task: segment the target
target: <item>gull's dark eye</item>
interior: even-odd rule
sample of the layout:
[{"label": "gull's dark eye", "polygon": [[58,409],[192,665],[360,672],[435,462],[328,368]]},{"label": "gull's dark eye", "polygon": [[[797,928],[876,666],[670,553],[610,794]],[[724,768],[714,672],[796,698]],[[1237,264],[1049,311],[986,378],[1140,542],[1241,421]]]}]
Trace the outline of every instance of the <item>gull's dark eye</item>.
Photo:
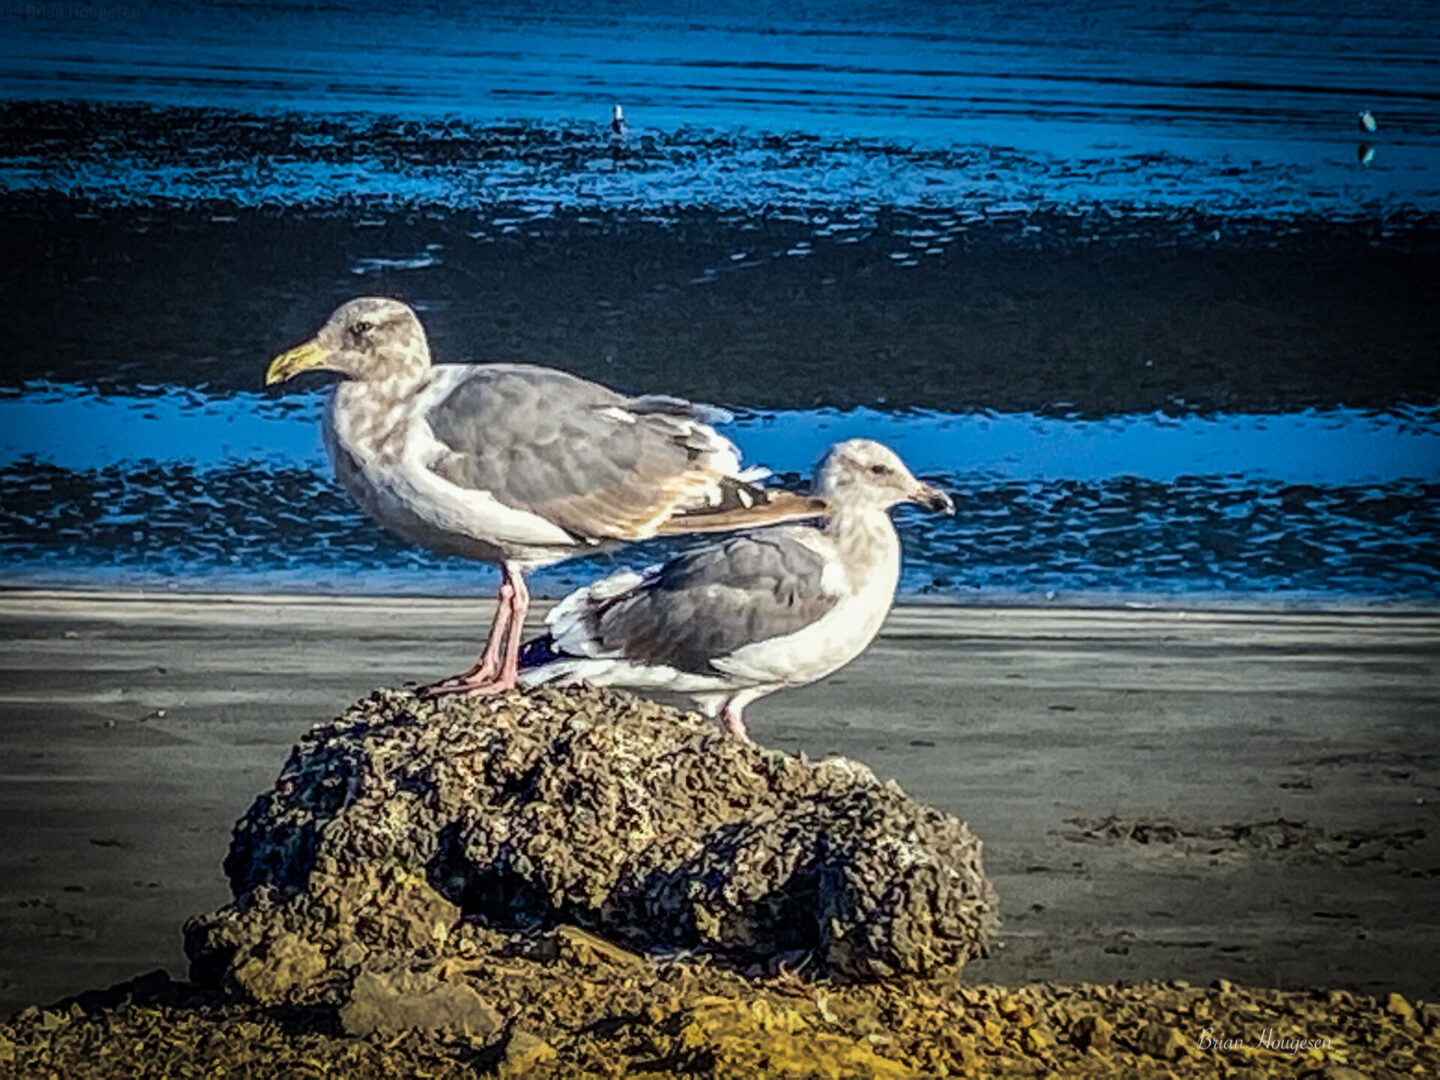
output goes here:
[{"label": "gull's dark eye", "polygon": [[373,328],[373,324],[365,320],[360,320],[351,324],[351,330],[352,336],[358,340],[368,335]]},{"label": "gull's dark eye", "polygon": [[893,470],[889,466],[882,464],[874,464],[870,466],[871,474],[877,476],[884,476],[892,474]]}]

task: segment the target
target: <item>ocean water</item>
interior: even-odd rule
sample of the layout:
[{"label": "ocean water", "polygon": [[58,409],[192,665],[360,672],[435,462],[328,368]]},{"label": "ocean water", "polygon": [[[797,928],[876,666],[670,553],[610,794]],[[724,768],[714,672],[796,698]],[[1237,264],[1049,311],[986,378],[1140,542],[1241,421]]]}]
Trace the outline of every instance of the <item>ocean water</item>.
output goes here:
[{"label": "ocean water", "polygon": [[[268,357],[311,333],[334,305],[357,293],[400,295],[422,312],[438,359],[549,362],[631,392],[681,393],[733,411],[727,434],[787,483],[801,484],[828,443],[857,434],[882,439],[960,499],[953,520],[902,510],[905,594],[981,602],[1430,603],[1440,589],[1440,15],[1428,5],[1224,4],[731,5],[722,17],[699,5],[497,3],[460,15],[436,5],[32,4],[0,12],[0,195],[9,350],[0,374],[0,584],[467,594],[493,589],[494,571],[407,548],[364,519],[331,480],[318,435],[320,382],[265,393],[259,384]],[[675,546],[654,544],[550,568],[536,582],[552,595],[607,569],[653,560]],[[622,137],[607,126],[616,102],[629,121]]]}]

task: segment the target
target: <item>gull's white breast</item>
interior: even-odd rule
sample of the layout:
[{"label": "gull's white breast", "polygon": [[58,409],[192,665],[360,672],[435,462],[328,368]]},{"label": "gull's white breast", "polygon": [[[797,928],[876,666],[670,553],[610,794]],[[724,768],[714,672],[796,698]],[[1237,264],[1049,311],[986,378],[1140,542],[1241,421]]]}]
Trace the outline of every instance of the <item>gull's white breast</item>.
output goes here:
[{"label": "gull's white breast", "polygon": [[567,556],[577,544],[573,536],[538,515],[500,503],[490,492],[463,488],[440,476],[429,467],[449,452],[436,438],[425,416],[453,388],[444,368],[413,394],[400,395],[395,388],[348,381],[337,387],[326,419],[325,436],[338,479],[369,514],[402,537],[441,552],[489,562],[508,560],[538,566]]}]

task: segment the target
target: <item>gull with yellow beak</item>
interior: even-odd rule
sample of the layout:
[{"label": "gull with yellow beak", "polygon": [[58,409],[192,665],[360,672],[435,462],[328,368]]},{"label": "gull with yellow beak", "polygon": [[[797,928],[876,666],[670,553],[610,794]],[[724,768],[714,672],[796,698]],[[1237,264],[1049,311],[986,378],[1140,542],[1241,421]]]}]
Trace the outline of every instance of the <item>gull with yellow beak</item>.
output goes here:
[{"label": "gull with yellow beak", "polygon": [[694,550],[642,572],[624,571],[574,592],[555,607],[547,618],[549,633],[526,644],[522,653],[521,684],[584,682],[685,694],[732,735],[748,742],[742,711],[748,703],[782,688],[802,686],[827,676],[857,657],[876,636],[891,606],[900,573],[900,542],[887,511],[905,501],[953,514],[953,499],[941,489],[916,479],[893,451],[875,441],[855,439],[834,446],[816,474],[815,492],[831,509],[822,529],[797,524],[753,530]]},{"label": "gull with yellow beak", "polygon": [[266,376],[267,385],[282,383],[303,372],[319,370],[340,375],[324,419],[324,438],[338,478],[363,510],[397,535],[438,552],[497,564],[502,572],[499,603],[485,649],[470,670],[424,689],[427,694],[500,692],[517,685],[518,655],[529,600],[525,572],[621,542],[692,532],[721,531],[823,515],[823,499],[763,488],[755,482],[765,470],[741,470],[737,447],[709,426],[725,414],[668,396],[629,397],[559,370],[520,364],[432,365],[426,334],[414,310],[398,300],[364,296],[341,305],[313,339],[273,359]]}]

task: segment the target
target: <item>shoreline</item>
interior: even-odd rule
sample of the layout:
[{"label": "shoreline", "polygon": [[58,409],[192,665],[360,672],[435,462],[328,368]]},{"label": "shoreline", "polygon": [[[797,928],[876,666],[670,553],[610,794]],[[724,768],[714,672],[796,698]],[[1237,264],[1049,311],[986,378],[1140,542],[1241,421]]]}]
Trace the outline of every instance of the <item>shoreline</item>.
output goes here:
[{"label": "shoreline", "polygon": [[[1433,1001],[1440,983],[1428,958],[1440,938],[1431,900],[1440,854],[1440,614],[1430,612],[1213,612],[1119,609],[1012,609],[902,604],[868,653],[827,681],[761,701],[751,717],[755,739],[780,750],[857,758],[919,799],[966,819],[985,843],[985,862],[1000,895],[1004,926],[995,956],[967,968],[967,981],[988,984],[1168,979],[1294,988],[1322,984],[1383,997],[1390,990]],[[234,821],[273,779],[298,735],[377,686],[435,677],[468,663],[481,641],[490,604],[465,600],[0,591],[0,811],[10,823],[0,845],[0,1015],[163,968],[183,976],[179,924],[229,898],[220,866]]]},{"label": "shoreline", "polygon": [[[911,612],[951,612],[959,617],[982,614],[1022,617],[1042,615],[1156,615],[1184,619],[1197,616],[1270,618],[1327,616],[1430,619],[1440,619],[1440,599],[1429,603],[1413,598],[1363,597],[1338,598],[1321,594],[1112,594],[1098,591],[1092,594],[1069,593],[1052,600],[1040,593],[963,599],[947,594],[899,594],[891,611],[891,620]],[[494,590],[489,582],[471,592],[441,594],[432,592],[300,591],[271,590],[162,588],[147,584],[105,586],[19,583],[0,580],[0,605],[13,601],[52,606],[57,613],[67,605],[168,603],[227,606],[333,606],[360,607],[396,605],[465,609],[480,619],[489,619]],[[535,592],[529,621],[537,622],[561,598]]]}]

